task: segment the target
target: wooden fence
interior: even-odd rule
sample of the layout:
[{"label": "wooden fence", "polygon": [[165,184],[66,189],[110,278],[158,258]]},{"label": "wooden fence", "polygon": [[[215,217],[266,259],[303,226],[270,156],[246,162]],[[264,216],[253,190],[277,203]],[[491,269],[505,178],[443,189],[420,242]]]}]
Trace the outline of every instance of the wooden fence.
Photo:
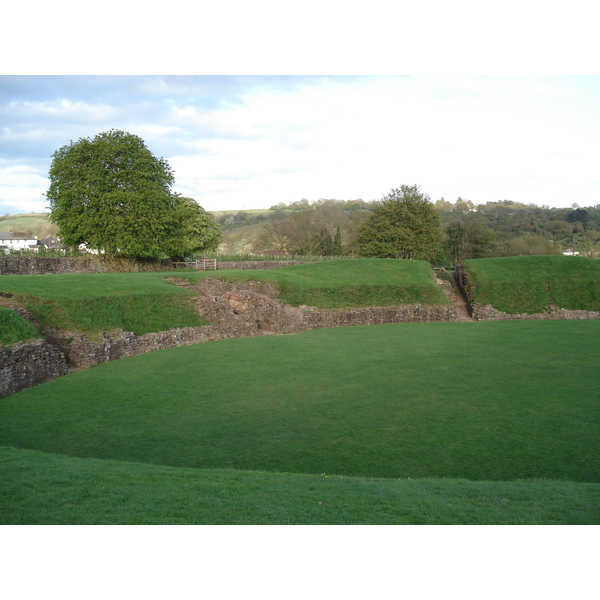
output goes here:
[{"label": "wooden fence", "polygon": [[172,264],[174,269],[177,269],[179,267],[190,268],[203,271],[208,270],[217,270],[217,263],[216,259],[196,259],[195,262],[173,262]]}]

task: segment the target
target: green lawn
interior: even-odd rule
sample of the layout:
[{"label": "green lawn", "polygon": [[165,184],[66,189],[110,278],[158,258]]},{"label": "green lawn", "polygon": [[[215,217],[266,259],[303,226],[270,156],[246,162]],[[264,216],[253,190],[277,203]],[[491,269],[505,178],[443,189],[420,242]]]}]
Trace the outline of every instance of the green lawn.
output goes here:
[{"label": "green lawn", "polygon": [[285,303],[295,306],[304,304],[321,308],[346,308],[368,306],[388,306],[408,304],[434,305],[438,304],[447,305],[449,301],[433,281],[433,269],[424,261],[376,259],[355,259],[353,260],[334,260],[259,271],[242,271],[230,270],[185,274],[185,278],[194,281],[206,276],[218,277],[232,281],[258,280],[271,282],[281,290],[279,298]]},{"label": "green lawn", "polygon": [[64,331],[73,330],[93,335],[105,331],[111,331],[118,328],[140,335],[145,333],[178,327],[199,326],[207,324],[207,319],[197,313],[193,301],[193,293],[168,282],[165,278],[173,273],[120,273],[36,275],[5,275],[0,278],[0,291],[12,293],[31,313],[42,328],[53,328]]},{"label": "green lawn", "polygon": [[587,524],[600,522],[600,484],[539,480],[505,482],[473,481],[462,479],[384,479],[280,473],[254,472],[229,469],[190,469],[95,459],[84,459],[0,446],[0,524],[240,524],[542,524]]},{"label": "green lawn", "polygon": [[57,300],[67,299],[72,300],[86,300],[90,298],[102,298],[112,295],[119,296],[143,294],[190,294],[187,290],[174,286],[164,278],[174,274],[170,271],[168,272],[128,273],[57,274],[45,275],[3,275],[0,279],[0,292],[8,292],[18,295],[24,295]]},{"label": "green lawn", "polygon": [[479,304],[485,305],[490,304],[495,308],[510,314],[543,312],[547,306],[552,305],[562,308],[578,310],[600,310],[600,261],[581,257],[559,256],[522,256],[514,257],[475,259],[465,261],[468,272],[476,286],[475,299]]},{"label": "green lawn", "polygon": [[[293,335],[228,340],[167,350],[97,365],[0,400],[0,445],[71,456],[194,469],[220,469],[398,480],[464,479],[483,483],[522,480],[551,480],[551,484],[600,484],[600,351],[598,345],[600,321],[505,322],[405,324],[316,330]],[[597,487],[585,487],[589,505],[584,517],[564,513],[561,522],[598,522]],[[461,489],[457,482],[438,482],[451,496]],[[481,493],[508,499],[502,486]],[[543,503],[535,518],[545,522],[544,511],[553,504]],[[300,512],[281,519],[304,522]],[[574,487],[566,495],[580,498],[581,488]],[[450,517],[442,511],[436,518],[439,523]],[[421,482],[423,494],[435,484]],[[544,492],[531,496],[540,502]],[[148,485],[148,502],[154,502]]]},{"label": "green lawn", "polygon": [[319,330],[293,335],[229,340],[162,351],[103,364],[7,397],[0,401],[0,429],[1,461],[2,523],[599,523],[600,441],[598,321],[536,321],[532,322],[424,323]]}]

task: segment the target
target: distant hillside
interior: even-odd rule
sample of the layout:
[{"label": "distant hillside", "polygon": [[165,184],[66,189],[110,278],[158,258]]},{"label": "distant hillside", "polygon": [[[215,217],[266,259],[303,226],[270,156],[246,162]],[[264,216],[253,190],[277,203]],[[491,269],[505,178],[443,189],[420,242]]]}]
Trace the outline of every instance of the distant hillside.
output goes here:
[{"label": "distant hillside", "polygon": [[[568,249],[592,258],[600,258],[600,205],[581,207],[574,203],[571,207],[553,208],[504,200],[477,205],[460,197],[453,203],[441,198],[434,203],[441,216],[445,240],[444,247],[447,263],[456,264],[466,259],[528,255],[558,255]],[[269,208],[248,210],[210,211],[222,228],[223,237],[219,252],[229,254],[246,254],[258,251],[288,249],[292,254],[307,255],[329,255],[327,238],[333,239],[339,230],[342,254],[352,254],[358,231],[378,201],[322,199],[312,203],[302,200],[286,205],[282,203]],[[49,222],[49,213],[36,214],[32,213],[0,217],[0,230],[10,230],[30,233],[40,238],[57,233],[57,227]]]},{"label": "distant hillside", "polygon": [[56,235],[58,228],[56,225],[51,223],[49,219],[50,213],[31,213],[27,214],[7,215],[0,217],[0,231],[11,231],[28,233],[38,237],[38,239],[42,239],[50,235]]}]

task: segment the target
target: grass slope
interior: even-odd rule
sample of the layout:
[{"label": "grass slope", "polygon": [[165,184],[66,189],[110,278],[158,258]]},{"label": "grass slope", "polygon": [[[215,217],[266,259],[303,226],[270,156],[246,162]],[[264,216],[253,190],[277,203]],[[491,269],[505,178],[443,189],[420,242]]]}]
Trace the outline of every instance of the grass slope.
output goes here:
[{"label": "grass slope", "polygon": [[387,306],[407,304],[433,305],[438,304],[447,305],[449,301],[433,281],[433,271],[425,261],[414,261],[375,259],[354,259],[352,260],[334,260],[259,271],[244,272],[229,270],[189,274],[189,281],[195,281],[202,277],[211,276],[234,281],[258,280],[271,282],[281,290],[280,300],[295,307],[304,304],[321,308],[346,308],[368,306]]},{"label": "grass slope", "polygon": [[521,256],[465,260],[466,267],[476,286],[476,301],[483,305],[491,304],[495,308],[510,314],[543,312],[547,306],[553,305],[563,309],[600,311],[600,261],[582,257],[556,256]]},{"label": "grass slope", "polygon": [[531,322],[428,323],[315,330],[291,336],[271,336],[223,341],[162,351],[103,364],[9,396],[0,401],[0,444],[68,455],[197,468],[231,468],[266,471],[394,478],[465,478],[473,480],[556,479],[600,483],[600,376],[599,321],[537,321]]},{"label": "grass slope", "polygon": [[547,481],[486,482],[443,479],[398,480],[240,471],[228,469],[188,469],[94,459],[82,459],[0,446],[0,524],[360,524],[600,524],[600,484]]},{"label": "grass slope", "polygon": [[37,329],[25,319],[12,310],[0,306],[0,344],[9,344],[32,339],[39,339],[41,336]]},{"label": "grass slope", "polygon": [[166,281],[166,273],[102,273],[98,274],[63,274],[39,276],[35,275],[4,275],[0,280],[0,291],[14,294],[27,308],[42,328],[49,327],[65,331],[72,330],[93,334],[118,328],[138,334],[164,330],[175,327],[199,326],[207,324],[207,320],[198,314],[193,304],[193,294]]}]

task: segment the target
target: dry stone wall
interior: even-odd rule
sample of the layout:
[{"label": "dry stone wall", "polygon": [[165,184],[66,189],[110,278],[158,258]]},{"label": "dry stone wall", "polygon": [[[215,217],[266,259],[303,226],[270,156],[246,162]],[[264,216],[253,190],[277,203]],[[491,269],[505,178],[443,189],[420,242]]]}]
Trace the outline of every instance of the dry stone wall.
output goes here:
[{"label": "dry stone wall", "polygon": [[7,256],[0,259],[0,274],[6,275],[13,274],[52,274],[75,273],[93,273],[104,272],[103,266],[98,260],[93,257],[42,257],[20,256]]},{"label": "dry stone wall", "polygon": [[0,275],[23,274],[37,274],[96,273],[119,271],[123,272],[162,271],[171,269],[171,261],[141,261],[122,259],[113,262],[100,260],[97,256],[90,255],[79,257],[49,257],[27,256],[10,256],[0,257]]},{"label": "dry stone wall", "polygon": [[66,373],[68,369],[65,357],[56,347],[43,340],[38,340],[34,342],[17,344],[8,347],[0,346],[0,397],[49,381]]},{"label": "dry stone wall", "polygon": [[549,305],[544,313],[530,313],[511,314],[500,311],[496,309],[491,305],[482,306],[476,303],[471,304],[472,315],[475,320],[480,321],[517,320],[579,320],[600,319],[600,311],[570,310]]},{"label": "dry stone wall", "polygon": [[[156,261],[139,261],[122,259],[113,262],[100,260],[97,256],[90,255],[79,257],[49,257],[27,256],[10,256],[0,257],[0,275],[38,274],[92,273],[113,272],[169,271],[173,266],[170,260]],[[217,269],[252,270],[262,270],[304,264],[299,261],[291,260],[289,261],[263,261],[217,262]]]},{"label": "dry stone wall", "polygon": [[217,269],[255,270],[263,270],[304,264],[303,262],[294,260],[284,261],[274,261],[267,260],[263,261],[240,261],[236,262],[224,261],[217,261]]}]

